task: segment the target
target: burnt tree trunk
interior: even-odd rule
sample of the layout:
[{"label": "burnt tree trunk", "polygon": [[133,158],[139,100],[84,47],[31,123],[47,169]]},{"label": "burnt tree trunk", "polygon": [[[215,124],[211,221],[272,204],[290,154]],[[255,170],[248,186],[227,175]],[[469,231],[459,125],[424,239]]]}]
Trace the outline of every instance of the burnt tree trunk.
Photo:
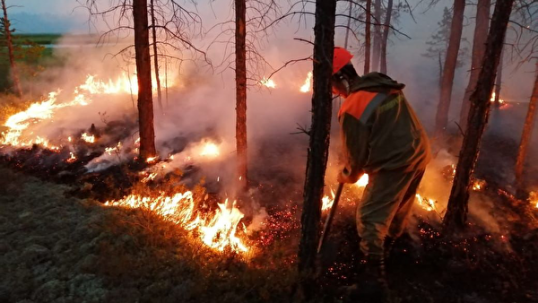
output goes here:
[{"label": "burnt tree trunk", "polygon": [[473,44],[471,68],[469,81],[464,96],[460,112],[460,118],[459,123],[461,128],[465,130],[467,123],[467,115],[469,110],[470,104],[469,98],[476,87],[483,57],[485,50],[486,42],[489,26],[489,21],[491,0],[478,0],[474,34],[473,39]]},{"label": "burnt tree trunk", "polygon": [[239,184],[242,189],[246,189],[248,184],[247,177],[247,128],[246,124],[247,112],[247,81],[246,58],[246,4],[245,0],[235,0],[236,22],[235,43],[236,67],[235,71],[236,75],[236,133],[237,155],[237,171]]},{"label": "burnt tree trunk", "polygon": [[143,162],[152,157],[156,156],[155,142],[154,123],[152,92],[151,65],[149,38],[149,33],[147,4],[147,0],[133,0],[134,40],[135,38],[135,52],[138,88],[139,133],[140,139],[140,149],[139,160]]},{"label": "burnt tree trunk", "polygon": [[366,74],[370,72],[371,50],[371,14],[372,0],[366,0],[366,13],[365,34],[365,57],[364,70],[364,74]]},{"label": "burnt tree trunk", "polygon": [[161,85],[159,75],[158,52],[157,43],[156,24],[157,26],[156,21],[154,7],[154,0],[150,0],[150,4],[152,23],[152,36],[153,42],[154,64],[154,69],[156,85],[157,85],[158,101],[159,107],[161,114],[165,114],[164,113],[162,102],[162,98]]},{"label": "burnt tree trunk", "polygon": [[504,51],[501,51],[501,55],[498,68],[497,71],[495,86],[495,93],[494,104],[496,107],[500,107],[500,96],[502,85],[503,64],[503,57]]},{"label": "burnt tree trunk", "polygon": [[391,16],[392,14],[393,0],[388,0],[386,15],[384,25],[382,41],[381,48],[381,59],[380,72],[386,74],[387,72],[387,49],[388,37],[390,32]]},{"label": "burnt tree trunk", "polygon": [[481,138],[488,120],[490,105],[490,97],[495,81],[495,74],[499,63],[508,23],[514,0],[497,0],[487,40],[486,49],[476,88],[472,94],[470,99],[471,103],[468,122],[469,124],[465,132],[463,143],[460,153],[446,214],[443,220],[446,231],[455,231],[464,228],[467,218],[469,193],[471,177],[475,167],[479,152]]},{"label": "burnt tree trunk", "polygon": [[531,96],[523,130],[516,161],[515,170],[516,187],[520,190],[524,189],[523,188],[523,170],[524,164],[528,150],[532,135],[533,128],[537,110],[538,100],[538,60],[536,63],[536,73],[533,91]]},{"label": "burnt tree trunk", "polygon": [[382,38],[381,27],[381,0],[375,0],[374,5],[374,24],[373,47],[373,53],[371,69],[373,71],[379,71],[379,65],[381,49],[381,42]]},{"label": "burnt tree trunk", "polygon": [[14,93],[18,96],[22,96],[22,91],[19,77],[17,67],[15,61],[13,44],[11,32],[11,25],[7,13],[7,7],[4,0],[2,0],[3,19],[4,31],[5,29],[6,42],[8,50],[8,54],[10,65],[10,75],[12,80]]},{"label": "burnt tree trunk", "polygon": [[334,35],[336,0],[316,0],[316,6],[314,31],[315,35],[313,58],[313,84],[312,107],[312,122],[309,134],[309,144],[303,197],[304,201],[301,220],[301,237],[299,251],[299,270],[301,281],[301,289],[306,290],[311,284],[315,270],[316,247],[320,235],[321,203],[324,187],[324,180],[327,162],[330,139],[331,114],[332,110],[332,90],[331,86],[332,64],[334,48]]},{"label": "burnt tree trunk", "polygon": [[457,64],[458,57],[463,27],[463,23],[465,4],[465,0],[454,0],[454,8],[451,26],[449,41],[443,70],[443,74],[441,82],[440,100],[437,109],[435,127],[435,135],[436,139],[440,139],[443,137],[448,121],[448,117],[455,72]]}]

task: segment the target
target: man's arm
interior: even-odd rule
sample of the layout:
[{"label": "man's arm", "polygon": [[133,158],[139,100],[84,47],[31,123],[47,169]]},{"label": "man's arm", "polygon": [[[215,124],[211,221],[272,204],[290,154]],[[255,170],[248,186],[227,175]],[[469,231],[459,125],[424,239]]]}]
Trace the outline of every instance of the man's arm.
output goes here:
[{"label": "man's arm", "polygon": [[346,182],[349,183],[353,183],[357,182],[362,173],[368,159],[369,145],[370,127],[362,123],[351,115],[345,113],[340,117],[341,133],[341,137],[343,149],[344,170],[342,173]]}]

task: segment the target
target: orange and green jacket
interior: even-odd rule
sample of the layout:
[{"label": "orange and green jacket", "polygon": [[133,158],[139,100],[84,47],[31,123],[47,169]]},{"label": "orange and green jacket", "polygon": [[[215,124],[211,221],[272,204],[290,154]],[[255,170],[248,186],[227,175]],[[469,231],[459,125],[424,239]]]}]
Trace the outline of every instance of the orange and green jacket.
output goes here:
[{"label": "orange and green jacket", "polygon": [[381,170],[391,170],[402,169],[406,172],[425,168],[431,158],[429,142],[424,129],[401,90],[406,86],[381,73],[369,73],[359,78],[350,85],[350,94],[343,103],[338,113],[341,129],[344,164],[352,179],[358,178],[363,172],[371,174]]}]

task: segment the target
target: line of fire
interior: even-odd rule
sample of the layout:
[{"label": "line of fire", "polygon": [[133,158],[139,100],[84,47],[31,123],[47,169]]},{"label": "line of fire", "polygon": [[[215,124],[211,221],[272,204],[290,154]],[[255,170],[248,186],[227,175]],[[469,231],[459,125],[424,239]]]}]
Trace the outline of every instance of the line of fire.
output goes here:
[{"label": "line of fire", "polygon": [[125,0],[29,1],[1,0],[0,56],[0,302],[524,302],[538,302],[538,133],[535,123],[538,99],[538,2],[522,0],[455,0],[451,1],[393,0],[239,0],[227,1]]}]

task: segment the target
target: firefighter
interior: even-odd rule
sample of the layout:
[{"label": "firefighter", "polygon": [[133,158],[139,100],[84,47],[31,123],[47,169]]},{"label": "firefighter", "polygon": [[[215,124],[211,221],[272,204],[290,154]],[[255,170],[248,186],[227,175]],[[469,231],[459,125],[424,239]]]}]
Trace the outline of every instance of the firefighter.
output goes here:
[{"label": "firefighter", "polygon": [[356,217],[358,233],[361,238],[360,247],[366,258],[365,278],[355,289],[360,294],[378,297],[387,295],[387,286],[384,271],[384,260],[392,245],[393,241],[402,234],[415,197],[416,192],[431,156],[429,142],[424,129],[402,92],[405,85],[395,81],[385,74],[374,72],[359,77],[351,63],[352,55],[343,48],[335,47],[334,52],[332,84],[333,92],[345,98],[338,113],[341,129],[343,168],[338,176],[338,183],[355,183],[363,173],[369,174],[369,181],[357,210]]}]

